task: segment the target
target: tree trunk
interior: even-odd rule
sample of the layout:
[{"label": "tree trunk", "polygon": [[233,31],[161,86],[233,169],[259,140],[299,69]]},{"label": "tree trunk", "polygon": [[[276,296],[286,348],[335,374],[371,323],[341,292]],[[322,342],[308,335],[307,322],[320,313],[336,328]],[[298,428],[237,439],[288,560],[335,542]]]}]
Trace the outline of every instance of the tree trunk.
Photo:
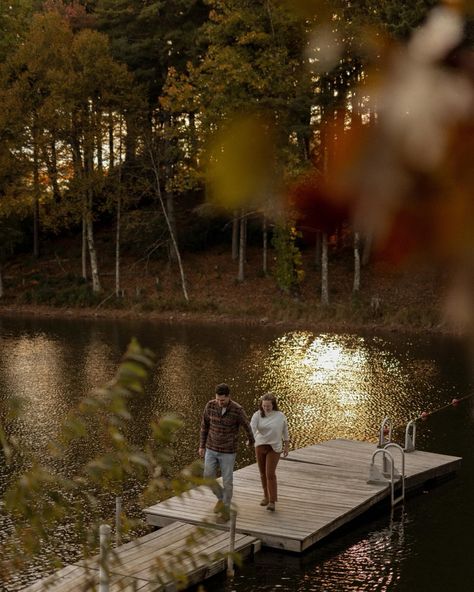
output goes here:
[{"label": "tree trunk", "polygon": [[50,152],[48,152],[48,148],[44,145],[42,151],[44,160],[47,168],[53,194],[54,203],[59,204],[61,201],[61,193],[58,182],[57,158],[56,143],[55,138],[52,138],[49,146]]},{"label": "tree trunk", "polygon": [[93,184],[94,168],[94,149],[96,138],[94,127],[95,117],[95,113],[89,104],[83,113],[84,118],[83,151],[84,177],[87,182],[86,199],[86,220],[87,240],[89,255],[89,260],[91,268],[92,287],[93,293],[99,293],[101,290],[98,267],[97,256],[95,245],[93,227],[93,214],[94,192]]},{"label": "tree trunk", "polygon": [[86,214],[84,211],[82,218],[82,237],[81,254],[82,274],[82,278],[87,281],[87,227]]},{"label": "tree trunk", "polygon": [[120,194],[117,199],[117,207],[116,230],[116,251],[115,274],[115,292],[117,299],[120,295],[120,241],[121,219],[121,199]]},{"label": "tree trunk", "polygon": [[39,258],[39,198],[40,194],[39,175],[39,147],[38,132],[36,128],[36,123],[34,120],[33,125],[33,196],[34,200],[33,205],[33,254],[35,258]]},{"label": "tree trunk", "polygon": [[268,237],[267,222],[265,214],[263,214],[262,228],[263,240],[263,255],[262,270],[264,275],[267,275],[268,268],[267,264],[268,258]]},{"label": "tree trunk", "polygon": [[170,227],[174,236],[174,240],[169,251],[170,255],[170,259],[173,263],[177,263],[177,245],[178,241],[174,202],[174,196],[172,192],[166,192],[166,209]]},{"label": "tree trunk", "polygon": [[[309,160],[309,141],[302,132],[298,132],[300,133],[297,133],[297,138],[299,149],[300,154],[303,162],[304,161],[305,162]],[[309,120],[308,122],[308,128],[309,126]]]},{"label": "tree trunk", "polygon": [[113,170],[115,162],[114,145],[114,123],[113,110],[111,109],[109,113],[108,124],[108,133],[109,155],[109,170]]},{"label": "tree trunk", "polygon": [[322,233],[322,247],[321,270],[321,304],[326,307],[329,303],[328,276],[328,238],[326,233]]},{"label": "tree trunk", "polygon": [[322,253],[322,232],[319,230],[316,231],[315,240],[315,262],[317,270],[321,269]]},{"label": "tree trunk", "polygon": [[93,212],[89,211],[87,217],[87,239],[89,252],[89,256],[91,268],[92,285],[92,289],[94,293],[99,293],[101,290],[101,286],[99,276],[97,260],[97,255],[95,247],[93,230],[92,213]]},{"label": "tree trunk", "polygon": [[198,133],[196,127],[196,122],[195,113],[188,113],[189,124],[189,128],[190,132],[189,136],[189,140],[191,148],[191,154],[190,156],[193,166],[197,168],[199,167],[198,150]]},{"label": "tree trunk", "polygon": [[244,268],[246,253],[246,226],[247,220],[244,210],[241,211],[240,228],[239,255],[238,277],[237,278],[239,282],[244,282]]},{"label": "tree trunk", "polygon": [[3,273],[2,266],[0,263],[0,298],[2,298],[4,294],[3,281]]},{"label": "tree trunk", "polygon": [[239,218],[238,211],[234,211],[232,223],[232,260],[237,261],[239,254]]},{"label": "tree trunk", "polygon": [[174,236],[172,227],[169,220],[167,210],[165,206],[161,190],[161,185],[158,166],[155,161],[152,149],[150,147],[149,152],[155,178],[157,194],[168,229],[175,250],[181,278],[181,282],[183,294],[186,301],[189,302],[184,271],[178,245]]},{"label": "tree trunk", "polygon": [[137,134],[135,122],[130,114],[125,116],[126,128],[127,131],[125,139],[125,161],[127,165],[133,164],[136,158],[136,154]]},{"label": "tree trunk", "polygon": [[100,107],[96,107],[95,111],[93,115],[95,127],[95,138],[97,161],[97,169],[102,172],[103,168],[103,148],[102,125],[102,112]]},{"label": "tree trunk", "polygon": [[372,246],[372,234],[371,232],[366,235],[364,242],[363,250],[362,255],[362,266],[365,266],[364,267],[369,264],[371,254]]},{"label": "tree trunk", "polygon": [[359,233],[355,231],[354,238],[354,272],[353,293],[359,293],[360,287],[360,264],[359,241]]}]

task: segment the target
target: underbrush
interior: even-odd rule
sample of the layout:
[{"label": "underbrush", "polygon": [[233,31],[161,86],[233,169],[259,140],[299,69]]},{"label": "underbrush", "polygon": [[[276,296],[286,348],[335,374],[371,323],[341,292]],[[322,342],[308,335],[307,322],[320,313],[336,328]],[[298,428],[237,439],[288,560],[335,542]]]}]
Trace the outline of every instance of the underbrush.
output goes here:
[{"label": "underbrush", "polygon": [[69,274],[60,277],[48,276],[44,276],[38,273],[30,276],[26,288],[21,293],[18,300],[20,304],[29,304],[48,305],[58,307],[75,307],[82,308],[95,306],[100,302],[103,296],[95,294],[85,279]]}]

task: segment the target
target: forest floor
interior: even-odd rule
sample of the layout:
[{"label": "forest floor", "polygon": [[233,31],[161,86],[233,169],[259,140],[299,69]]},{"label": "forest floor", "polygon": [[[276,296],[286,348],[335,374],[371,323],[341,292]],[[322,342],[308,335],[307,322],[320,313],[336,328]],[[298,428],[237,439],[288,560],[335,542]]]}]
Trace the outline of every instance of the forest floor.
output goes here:
[{"label": "forest floor", "polygon": [[360,293],[355,298],[353,294],[353,261],[350,250],[342,254],[329,254],[329,306],[320,305],[321,273],[315,264],[313,252],[303,252],[305,274],[299,297],[295,298],[282,292],[278,287],[273,272],[273,251],[269,251],[269,272],[265,275],[262,271],[262,250],[256,247],[248,249],[244,282],[237,282],[237,262],[232,260],[229,247],[225,245],[201,252],[183,254],[183,262],[190,302],[184,300],[178,266],[163,260],[139,260],[135,257],[123,256],[121,271],[122,297],[117,299],[114,290],[115,274],[113,257],[99,259],[103,291],[100,296],[91,298],[90,291],[80,280],[80,255],[76,242],[64,240],[50,244],[38,260],[23,255],[11,260],[4,271],[5,295],[0,301],[0,314],[13,314],[123,318],[145,318],[159,321],[264,324],[275,324],[317,330],[355,330],[363,328],[404,331],[426,331],[445,332],[449,330],[443,319],[445,277],[440,271],[427,264],[394,267],[382,262],[370,264],[362,269]]}]

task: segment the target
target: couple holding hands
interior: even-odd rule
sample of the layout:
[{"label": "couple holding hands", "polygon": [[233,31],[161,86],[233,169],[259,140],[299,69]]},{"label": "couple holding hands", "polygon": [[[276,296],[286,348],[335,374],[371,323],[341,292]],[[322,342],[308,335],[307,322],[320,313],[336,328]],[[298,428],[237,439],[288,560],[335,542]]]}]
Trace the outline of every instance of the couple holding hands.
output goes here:
[{"label": "couple holding hands", "polygon": [[278,408],[276,397],[271,393],[264,394],[260,399],[258,408],[249,422],[244,410],[240,405],[231,399],[230,390],[227,384],[223,383],[216,386],[215,398],[207,403],[202,416],[201,423],[199,455],[204,459],[204,478],[215,479],[220,468],[223,483],[222,487],[217,484],[212,489],[218,500],[213,511],[218,514],[217,522],[224,523],[229,520],[233,486],[233,474],[240,426],[246,431],[249,445],[254,445],[263,491],[263,498],[259,504],[274,512],[277,499],[277,491],[276,468],[281,455],[287,457],[289,449],[289,440],[287,420],[285,416]]}]

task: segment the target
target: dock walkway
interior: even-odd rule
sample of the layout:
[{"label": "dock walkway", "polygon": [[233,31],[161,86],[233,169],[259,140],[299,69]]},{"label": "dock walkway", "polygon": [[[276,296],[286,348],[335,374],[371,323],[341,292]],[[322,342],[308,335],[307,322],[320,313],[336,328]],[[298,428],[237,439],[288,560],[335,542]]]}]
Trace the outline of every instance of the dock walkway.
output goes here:
[{"label": "dock walkway", "polygon": [[[128,591],[147,592],[174,592],[178,589],[172,577],[166,570],[170,570],[180,575],[186,574],[188,585],[196,584],[224,570],[226,566],[226,559],[224,555],[229,549],[229,534],[225,531],[206,528],[200,529],[200,533],[196,536],[197,527],[181,522],[174,522],[168,526],[116,548],[110,556],[110,577],[109,588],[110,592]],[[99,590],[99,561],[96,557],[86,561],[81,561],[65,567],[56,573],[25,588],[22,592],[38,592],[46,590],[54,592],[78,592],[82,590]],[[235,543],[235,550],[245,557],[260,550],[260,541],[247,535],[236,534]],[[188,553],[182,562],[175,562],[172,554],[185,549]],[[194,535],[195,542],[190,541]],[[157,580],[160,574],[161,581]]]},{"label": "dock walkway", "polygon": [[[288,457],[280,461],[277,469],[279,494],[276,512],[272,513],[259,505],[262,496],[259,475],[256,463],[234,472],[234,492],[233,497],[237,510],[236,531],[260,539],[265,546],[297,552],[301,552],[390,496],[390,485],[368,484],[369,467],[376,444],[338,439],[292,451]],[[164,526],[175,520],[198,524],[214,521],[211,510],[216,501],[211,491],[206,487],[199,487],[181,496],[173,498],[144,509],[149,525]],[[413,489],[429,481],[449,474],[459,467],[461,458],[425,452],[419,450],[405,454],[406,490]],[[394,451],[395,464],[400,471],[400,460]]]},{"label": "dock walkway", "polygon": [[[234,497],[237,513],[235,549],[244,557],[259,550],[262,543],[269,547],[301,552],[381,502],[390,498],[390,484],[367,484],[372,456],[376,449],[376,444],[338,439],[292,451],[286,459],[282,459],[278,467],[279,500],[274,514],[259,505],[262,495],[259,475],[256,463],[234,472]],[[212,511],[216,499],[208,487],[201,486],[145,509],[147,523],[163,528],[118,548],[111,560],[110,591],[124,590],[145,592],[172,591],[177,589],[170,576],[165,576],[160,584],[157,580],[157,573],[164,575],[166,566],[176,568],[176,572],[186,573],[189,586],[199,582],[225,569],[225,558],[221,555],[229,549],[229,525],[215,524],[215,516]],[[419,451],[405,453],[405,484],[407,490],[419,487],[429,481],[449,475],[459,467],[462,458]],[[86,589],[97,589],[99,577],[98,559],[71,564],[53,575],[25,588],[23,592],[37,592],[47,589],[56,592],[70,592]],[[188,557],[181,566],[174,566],[168,554],[178,549],[189,551]],[[201,526],[204,536],[194,543],[188,540],[197,525]],[[397,452],[393,451],[397,467],[401,465]],[[217,554],[211,562],[206,558]]]}]

